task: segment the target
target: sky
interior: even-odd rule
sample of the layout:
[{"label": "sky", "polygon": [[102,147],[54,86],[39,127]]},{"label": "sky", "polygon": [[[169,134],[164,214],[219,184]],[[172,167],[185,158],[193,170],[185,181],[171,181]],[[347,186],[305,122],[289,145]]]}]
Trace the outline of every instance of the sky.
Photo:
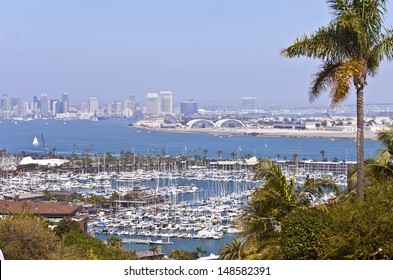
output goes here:
[{"label": "sky", "polygon": [[[60,98],[63,93],[69,93],[71,103],[86,99],[90,96],[96,96],[101,100],[122,100],[133,93],[142,102],[148,92],[172,91],[176,103],[189,97],[202,102],[220,102],[229,105],[240,105],[240,97],[255,96],[260,106],[329,106],[328,93],[310,105],[307,95],[312,75],[320,64],[318,60],[303,58],[288,59],[280,56],[280,51],[291,44],[297,36],[312,32],[330,21],[331,14],[324,0],[281,0],[277,1],[243,0],[234,1],[230,0],[118,0],[114,1],[94,0],[0,0],[0,93],[31,100],[34,95],[38,96],[45,92],[52,99]],[[369,79],[365,92],[365,103],[393,103],[391,81],[393,70],[393,63],[383,62],[376,78]],[[390,29],[393,25],[393,4],[388,1],[388,13],[384,25]],[[355,104],[355,95],[353,91],[345,104]]]}]

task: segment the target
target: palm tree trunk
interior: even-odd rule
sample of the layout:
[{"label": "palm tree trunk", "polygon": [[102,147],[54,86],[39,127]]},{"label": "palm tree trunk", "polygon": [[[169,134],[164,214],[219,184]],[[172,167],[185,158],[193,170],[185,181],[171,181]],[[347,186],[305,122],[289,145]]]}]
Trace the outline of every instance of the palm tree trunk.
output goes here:
[{"label": "palm tree trunk", "polygon": [[363,191],[364,185],[364,94],[363,87],[357,88],[357,181],[356,190],[359,197],[364,198],[364,189]]}]

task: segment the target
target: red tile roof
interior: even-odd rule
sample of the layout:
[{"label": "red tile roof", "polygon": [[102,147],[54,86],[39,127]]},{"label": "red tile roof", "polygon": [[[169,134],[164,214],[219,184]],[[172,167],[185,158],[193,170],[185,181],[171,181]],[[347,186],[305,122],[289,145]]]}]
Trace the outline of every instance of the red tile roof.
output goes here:
[{"label": "red tile roof", "polygon": [[78,210],[79,206],[63,204],[58,203],[40,202],[20,202],[6,201],[0,200],[0,213],[5,214],[9,213],[13,214],[21,212],[27,206],[28,211],[34,215],[50,217],[55,217],[74,216]]}]

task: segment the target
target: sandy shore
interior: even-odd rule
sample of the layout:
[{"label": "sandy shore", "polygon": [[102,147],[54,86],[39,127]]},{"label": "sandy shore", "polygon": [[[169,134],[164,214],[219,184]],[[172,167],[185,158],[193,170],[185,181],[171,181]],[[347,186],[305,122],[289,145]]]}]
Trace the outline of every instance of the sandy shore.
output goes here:
[{"label": "sandy shore", "polygon": [[[253,136],[276,137],[285,137],[308,138],[312,138],[337,139],[356,139],[356,131],[337,131],[315,130],[300,130],[278,129],[211,129],[169,128],[152,128],[146,127],[134,126],[135,128],[142,129],[146,129],[156,131],[179,133],[205,133],[217,135],[248,135]],[[365,140],[376,140],[376,133],[371,131],[365,131]]]}]

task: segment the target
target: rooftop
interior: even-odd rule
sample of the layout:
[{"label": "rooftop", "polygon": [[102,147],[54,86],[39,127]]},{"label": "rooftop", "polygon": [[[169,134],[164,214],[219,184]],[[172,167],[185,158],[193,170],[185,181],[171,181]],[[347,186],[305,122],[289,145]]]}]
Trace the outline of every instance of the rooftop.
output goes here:
[{"label": "rooftop", "polygon": [[9,213],[14,214],[22,212],[23,210],[27,208],[29,212],[35,215],[42,216],[53,217],[74,216],[78,210],[80,206],[66,204],[43,202],[17,202],[0,200],[0,213],[5,214]]}]

